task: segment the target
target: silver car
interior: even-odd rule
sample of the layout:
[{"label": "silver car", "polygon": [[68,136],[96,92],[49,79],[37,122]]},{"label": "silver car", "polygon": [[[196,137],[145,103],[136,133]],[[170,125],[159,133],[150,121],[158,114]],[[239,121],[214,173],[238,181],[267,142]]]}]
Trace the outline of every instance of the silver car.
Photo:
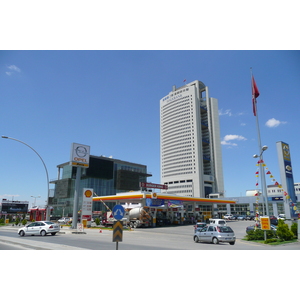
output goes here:
[{"label": "silver car", "polygon": [[234,245],[235,243],[236,238],[233,230],[229,226],[211,225],[211,224],[201,229],[197,229],[194,235],[194,241],[197,242],[205,242],[217,244],[220,242],[227,242],[231,245]]},{"label": "silver car", "polygon": [[23,227],[18,230],[18,234],[21,236],[30,235],[40,235],[44,236],[47,234],[55,235],[56,233],[60,231],[60,227],[59,225],[49,221],[37,221]]}]

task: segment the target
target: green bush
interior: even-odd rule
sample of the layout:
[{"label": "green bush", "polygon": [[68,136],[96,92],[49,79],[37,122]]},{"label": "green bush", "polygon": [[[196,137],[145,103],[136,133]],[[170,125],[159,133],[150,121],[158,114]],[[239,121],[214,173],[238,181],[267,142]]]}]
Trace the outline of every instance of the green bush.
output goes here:
[{"label": "green bush", "polygon": [[23,227],[24,226],[27,224],[27,220],[25,219],[23,219],[21,223],[22,223]]},{"label": "green bush", "polygon": [[266,244],[276,242],[279,240],[276,238],[270,238],[272,239],[268,239],[263,242]]},{"label": "green bush", "polygon": [[282,241],[288,241],[293,239],[294,237],[294,233],[290,230],[288,225],[284,223],[284,221],[280,219],[279,218],[277,229],[277,234],[278,238]]},{"label": "green bush", "polygon": [[5,223],[4,218],[0,218],[0,224],[4,224]]},{"label": "green bush", "polygon": [[[265,238],[264,230],[258,229],[254,230],[251,230],[246,236],[246,240],[250,241],[251,240],[264,240]],[[267,230],[266,233],[267,239],[277,238],[276,237],[276,235],[274,231],[272,230]]]},{"label": "green bush", "polygon": [[298,223],[296,222],[297,223],[293,223],[291,226],[291,230],[296,238],[298,237]]},{"label": "green bush", "polygon": [[97,218],[96,217],[95,222],[97,226],[100,225],[101,222],[99,218]]},{"label": "green bush", "polygon": [[20,222],[20,218],[18,216],[15,221],[15,225],[18,225]]}]

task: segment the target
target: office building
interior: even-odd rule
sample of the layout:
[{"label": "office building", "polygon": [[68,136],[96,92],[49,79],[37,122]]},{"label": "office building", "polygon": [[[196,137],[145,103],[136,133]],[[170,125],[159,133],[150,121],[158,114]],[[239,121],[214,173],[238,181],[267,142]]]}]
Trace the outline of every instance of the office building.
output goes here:
[{"label": "office building", "polygon": [[[147,173],[147,166],[145,165],[99,156],[90,155],[89,167],[82,170],[80,185],[80,190],[83,191],[83,188],[88,188],[92,189],[96,195],[112,195],[123,192],[140,189],[140,182],[146,182],[148,177],[153,175]],[[73,212],[74,194],[75,188],[76,168],[67,162],[57,166],[58,170],[58,178],[50,182],[56,185],[55,186],[54,198],[52,200],[50,204],[53,208],[53,217],[68,216],[72,216]],[[101,202],[95,202],[93,206],[93,211],[105,211],[107,210]],[[82,205],[82,194],[79,194],[79,209]],[[111,209],[116,203],[110,203]]]},{"label": "office building", "polygon": [[161,183],[168,185],[167,193],[172,193],[183,196],[198,197],[209,197],[209,194],[217,194],[224,197],[224,187],[221,146],[218,106],[218,100],[209,96],[209,89],[201,82],[197,80],[177,88],[173,86],[172,91],[160,100],[160,152],[161,174]]}]

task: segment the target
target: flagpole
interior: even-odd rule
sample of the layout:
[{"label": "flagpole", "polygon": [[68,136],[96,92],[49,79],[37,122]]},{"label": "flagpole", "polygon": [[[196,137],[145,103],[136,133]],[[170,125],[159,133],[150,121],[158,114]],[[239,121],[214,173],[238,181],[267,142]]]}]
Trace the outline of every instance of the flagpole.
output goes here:
[{"label": "flagpole", "polygon": [[[262,188],[262,193],[265,205],[266,205],[266,214],[269,215],[268,203],[267,194],[267,190],[265,178],[264,169],[263,152],[262,148],[260,131],[258,114],[256,98],[253,83],[254,85],[254,80],[253,76],[252,67],[250,69],[251,80],[252,96],[253,105],[255,105],[255,110],[254,108],[256,118],[256,122],[258,141],[258,145],[260,156],[259,154],[260,160],[262,162],[259,163],[260,167],[261,180]],[[265,210],[263,205],[263,214],[265,214]]]}]

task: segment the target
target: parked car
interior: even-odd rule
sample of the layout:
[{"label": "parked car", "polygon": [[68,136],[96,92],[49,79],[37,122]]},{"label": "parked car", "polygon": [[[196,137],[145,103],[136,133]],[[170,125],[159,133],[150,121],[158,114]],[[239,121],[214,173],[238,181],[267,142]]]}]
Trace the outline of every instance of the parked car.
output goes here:
[{"label": "parked car", "polygon": [[255,215],[247,215],[245,219],[246,220],[255,220]]},{"label": "parked car", "polygon": [[[261,225],[259,224],[258,223],[257,227],[255,223],[254,225],[246,227],[246,232],[248,235],[249,231],[250,231],[255,229],[255,225],[257,229],[261,229]],[[271,230],[272,230],[276,231],[277,229],[277,227],[276,226],[271,224]]]},{"label": "parked car", "polygon": [[227,242],[231,245],[234,245],[235,243],[236,238],[233,230],[228,226],[223,226],[210,224],[200,229],[197,229],[194,235],[194,241],[197,242],[205,242],[217,244],[220,242]]},{"label": "parked car", "polygon": [[238,216],[236,215],[232,215],[230,218],[230,220],[236,220]]},{"label": "parked car", "polygon": [[237,220],[245,220],[246,216],[244,215],[239,215],[237,218]]},{"label": "parked car", "polygon": [[230,218],[234,215],[230,214],[226,214],[226,216],[225,214],[223,218],[226,220],[230,220]]},{"label": "parked car", "polygon": [[278,219],[285,220],[286,219],[285,214],[279,214]]},{"label": "parked car", "polygon": [[194,227],[196,233],[197,228],[198,229],[200,229],[206,226],[207,224],[204,222],[200,222],[196,223],[196,225]]},{"label": "parked car", "polygon": [[277,217],[273,216],[268,217],[270,218],[270,223],[274,225],[278,225],[278,221]]},{"label": "parked car", "polygon": [[21,236],[30,235],[40,235],[44,236],[48,234],[54,235],[61,230],[59,224],[54,223],[49,221],[37,221],[23,227],[18,230],[18,234]]},{"label": "parked car", "polygon": [[209,219],[209,223],[211,224],[218,225],[223,225],[221,226],[226,225],[226,221],[223,219]]},{"label": "parked car", "polygon": [[63,224],[66,224],[71,221],[70,218],[65,217],[63,217],[61,218],[56,222]]}]

